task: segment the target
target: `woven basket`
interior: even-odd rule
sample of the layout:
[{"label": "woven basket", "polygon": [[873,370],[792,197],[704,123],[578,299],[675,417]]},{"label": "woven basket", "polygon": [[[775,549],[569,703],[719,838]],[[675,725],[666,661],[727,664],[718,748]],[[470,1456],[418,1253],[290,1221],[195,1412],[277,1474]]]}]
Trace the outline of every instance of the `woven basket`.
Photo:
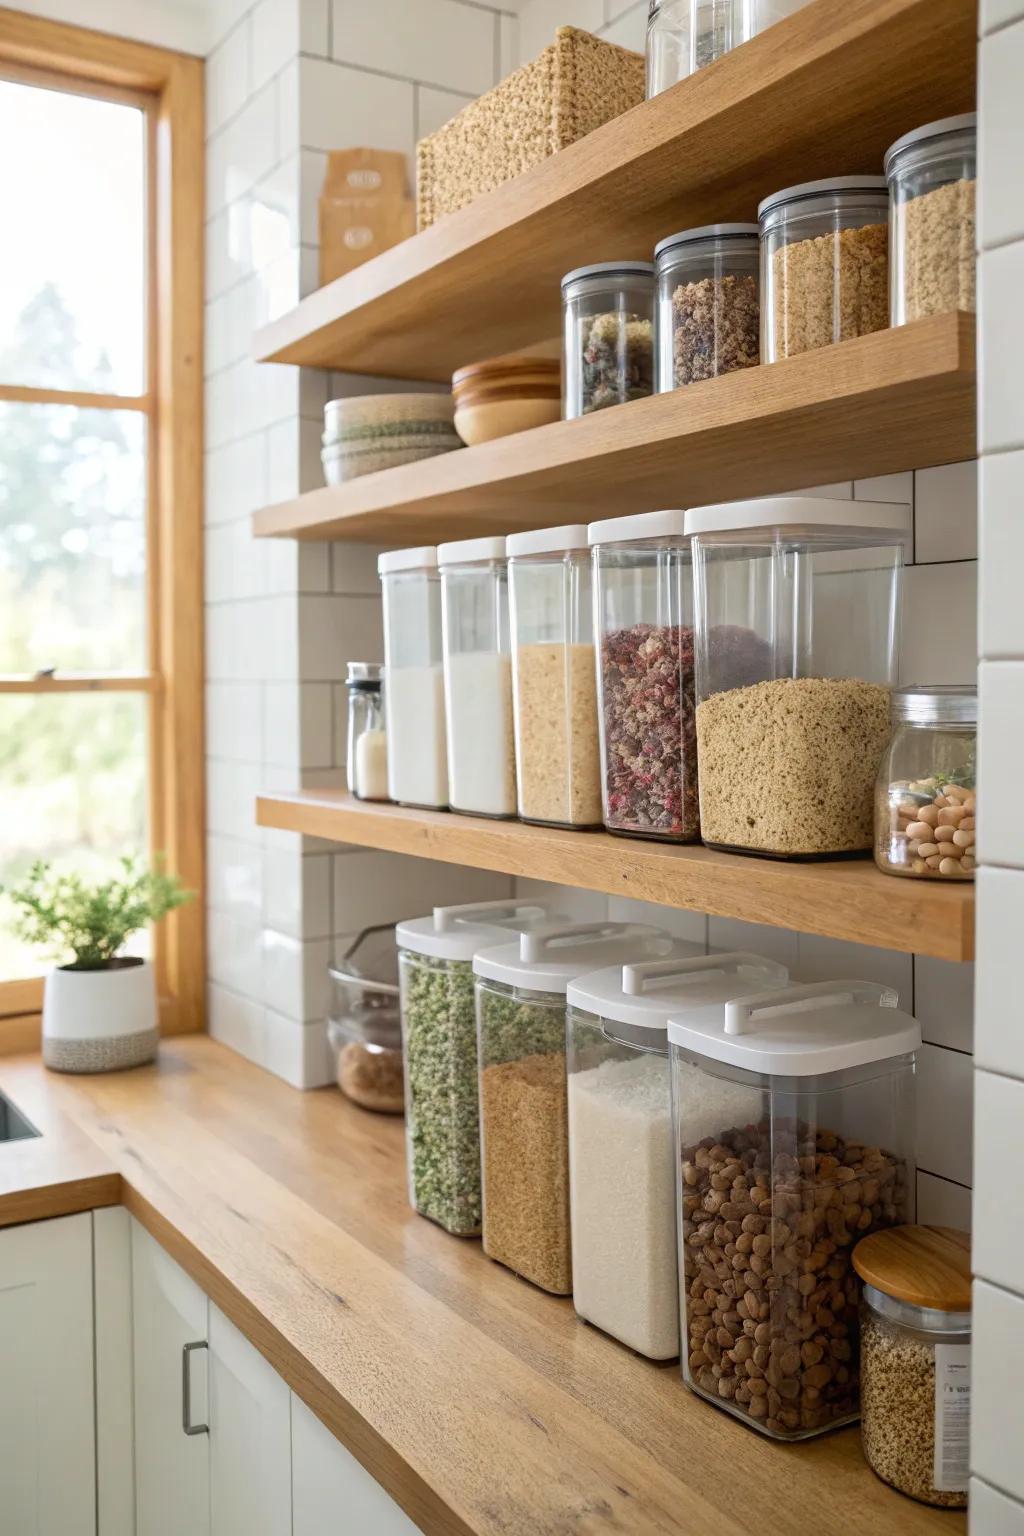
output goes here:
[{"label": "woven basket", "polygon": [[417,227],[421,230],[533,166],[644,100],[644,57],[566,25],[557,30],[555,40],[537,59],[511,75],[417,145]]}]

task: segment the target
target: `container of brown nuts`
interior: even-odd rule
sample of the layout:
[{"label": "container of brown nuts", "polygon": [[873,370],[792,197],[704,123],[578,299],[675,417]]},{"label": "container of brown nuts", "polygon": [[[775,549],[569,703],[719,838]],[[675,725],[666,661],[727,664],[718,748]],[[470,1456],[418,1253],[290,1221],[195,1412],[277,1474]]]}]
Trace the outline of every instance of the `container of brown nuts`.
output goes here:
[{"label": "container of brown nuts", "polygon": [[338,1086],[345,1095],[363,1108],[384,1113],[404,1113],[404,1083],[397,957],[393,924],[365,928],[329,972],[331,996],[328,1036],[335,1054]]},{"label": "container of brown nuts", "polygon": [[905,1223],[913,1213],[914,1062],[921,1035],[915,1019],[897,1009],[898,994],[876,983],[842,980],[789,986],[675,1014],[669,1024],[678,1179],[683,1377],[691,1389],[768,1436],[787,1442],[807,1438],[856,1419],[859,1412],[859,1283],[851,1260],[855,1242],[876,1230]]}]

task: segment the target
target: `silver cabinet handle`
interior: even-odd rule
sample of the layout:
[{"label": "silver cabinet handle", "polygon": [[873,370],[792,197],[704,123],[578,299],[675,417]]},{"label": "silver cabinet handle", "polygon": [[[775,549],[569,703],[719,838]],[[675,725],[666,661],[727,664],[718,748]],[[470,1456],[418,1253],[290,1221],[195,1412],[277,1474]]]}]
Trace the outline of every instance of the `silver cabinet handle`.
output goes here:
[{"label": "silver cabinet handle", "polygon": [[209,1424],[191,1425],[190,1418],[191,1387],[190,1374],[191,1353],[196,1350],[208,1350],[208,1341],[188,1342],[183,1346],[182,1357],[182,1427],[185,1435],[190,1436],[209,1433]]}]

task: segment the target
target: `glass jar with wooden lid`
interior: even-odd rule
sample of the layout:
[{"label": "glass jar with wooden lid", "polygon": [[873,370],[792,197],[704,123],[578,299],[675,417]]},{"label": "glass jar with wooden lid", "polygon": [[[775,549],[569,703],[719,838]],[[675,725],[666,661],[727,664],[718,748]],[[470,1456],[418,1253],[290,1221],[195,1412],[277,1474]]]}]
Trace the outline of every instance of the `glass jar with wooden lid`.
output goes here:
[{"label": "glass jar with wooden lid", "polygon": [[971,1317],[970,1239],[967,1233],[941,1227],[909,1225],[870,1234],[857,1245],[852,1264],[864,1283],[861,1316],[861,1406],[863,1446],[868,1463],[881,1479],[908,1496],[931,1505],[958,1508],[967,1506],[969,1459]]}]

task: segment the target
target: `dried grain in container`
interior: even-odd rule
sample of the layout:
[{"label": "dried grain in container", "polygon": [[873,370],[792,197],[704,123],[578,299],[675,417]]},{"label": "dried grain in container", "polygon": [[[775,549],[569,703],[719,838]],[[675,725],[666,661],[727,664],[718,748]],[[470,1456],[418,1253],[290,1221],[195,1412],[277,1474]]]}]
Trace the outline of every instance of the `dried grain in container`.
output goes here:
[{"label": "dried grain in container", "polygon": [[696,1392],[776,1440],[800,1440],[856,1419],[859,1410],[858,1325],[859,1288],[851,1253],[857,1240],[878,1228],[900,1225],[913,1217],[914,1064],[921,1031],[911,1016],[898,1010],[898,994],[875,983],[841,979],[757,993],[674,1013],[669,1025],[680,1213],[680,1270],[684,1381]]},{"label": "dried grain in container", "polygon": [[388,752],[388,797],[399,803],[430,808],[447,808],[448,794],[441,613],[441,588],[436,551],[432,546],[383,552],[377,561],[383,589],[384,639],[386,671],[384,694]]},{"label": "dried grain in container", "polygon": [[495,902],[435,909],[432,915],[398,924],[397,931],[406,1104],[406,1140],[410,1205],[417,1211],[459,1237],[479,1234],[481,1211],[477,1056],[472,967],[474,952],[522,929],[552,920],[546,907],[516,902]]},{"label": "dried grain in container", "polygon": [[761,261],[761,361],[768,363],[886,328],[889,322],[888,281],[888,190],[884,176],[844,176],[789,187],[765,199],[759,206]]},{"label": "dried grain in container", "polygon": [[562,280],[563,320],[563,417],[568,420],[611,406],[650,396],[654,390],[654,266],[649,261],[608,261],[571,270]]},{"label": "dried grain in container", "polygon": [[692,559],[683,510],[664,510],[590,524],[588,538],[593,551],[596,623],[599,630],[598,690],[604,823],[611,832],[688,842],[700,838],[695,723]]},{"label": "dried grain in container", "polygon": [[480,1122],[483,1183],[483,1244],[485,1253],[543,1289],[563,1296],[572,1291],[566,1076],[566,989],[575,977],[603,965],[667,956],[677,941],[658,928],[628,923],[554,924],[521,935],[519,941],[478,952],[474,964],[480,1081]]},{"label": "dried grain in container", "polygon": [[976,182],[976,114],[970,113],[930,123],[900,138],[887,150],[885,166],[890,192],[890,291],[891,325],[900,325],[926,316],[959,310],[974,312],[976,305],[975,206]]},{"label": "dried grain in container", "polygon": [[675,1205],[676,1190],[667,1027],[669,1016],[681,1007],[702,1005],[750,989],[760,991],[787,983],[787,968],[753,955],[704,956],[696,946],[679,941],[669,957],[589,973],[570,983],[567,992],[569,1158],[574,1307],[580,1316],[650,1359],[675,1359],[680,1347]]},{"label": "dried grain in container", "polygon": [[759,262],[758,227],[754,224],[737,223],[712,225],[685,231],[660,241],[655,250],[657,301],[656,333],[657,337],[656,386],[660,393],[760,363]]},{"label": "dried grain in container", "polygon": [[507,572],[504,537],[460,541],[439,546],[438,559],[442,585],[444,667],[449,797],[452,810],[496,817],[516,816],[515,762]]},{"label": "dried grain in container", "polygon": [[593,630],[591,569],[586,526],[570,526],[513,535],[507,540],[512,624],[514,717],[519,816],[526,821],[567,826],[600,826],[602,818],[599,735]]},{"label": "dried grain in container", "polygon": [[893,693],[894,732],[878,776],[875,810],[875,859],[879,868],[890,874],[942,880],[972,880],[975,874],[977,722],[977,688],[967,685],[908,686]]},{"label": "dried grain in container", "polygon": [[689,511],[685,526],[693,535],[696,624],[696,716],[702,837],[710,846],[787,858],[818,858],[869,851],[873,845],[875,780],[891,733],[891,689],[896,679],[903,549],[911,528],[909,506],[792,496],[724,504]]},{"label": "dried grain in container", "polygon": [[969,1234],[941,1227],[905,1226],[866,1237],[853,1252],[853,1265],[864,1284],[861,1308],[861,1431],[866,1460],[880,1478],[903,1493],[930,1505],[963,1509],[968,1503],[971,1347],[971,1277]]}]

